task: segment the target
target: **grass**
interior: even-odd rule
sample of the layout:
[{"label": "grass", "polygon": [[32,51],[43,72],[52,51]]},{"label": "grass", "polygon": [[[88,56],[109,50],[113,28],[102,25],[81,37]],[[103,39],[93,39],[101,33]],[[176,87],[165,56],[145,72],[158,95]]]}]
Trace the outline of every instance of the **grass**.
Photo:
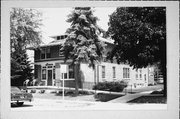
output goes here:
[{"label": "grass", "polygon": [[97,94],[93,97],[97,100],[96,101],[106,102],[119,97],[123,96],[124,95],[119,95],[115,94],[117,95],[113,94],[107,94],[99,93]]},{"label": "grass", "polygon": [[135,99],[128,102],[129,103],[157,103],[166,104],[167,102],[167,98],[162,96],[142,96],[140,97]]}]

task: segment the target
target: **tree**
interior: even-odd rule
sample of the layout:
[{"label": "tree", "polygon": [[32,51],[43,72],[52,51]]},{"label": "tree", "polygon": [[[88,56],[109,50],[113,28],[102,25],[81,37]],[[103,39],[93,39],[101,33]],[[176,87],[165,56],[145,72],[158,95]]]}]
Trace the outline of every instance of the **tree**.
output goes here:
[{"label": "tree", "polygon": [[30,65],[30,61],[28,61],[28,58],[26,52],[26,47],[29,45],[33,47],[38,47],[41,42],[41,33],[40,26],[42,25],[41,22],[41,13],[36,10],[32,9],[12,8],[10,12],[10,31],[11,51],[11,84],[14,85],[18,86],[23,85],[23,83],[27,78],[32,79],[32,68]]},{"label": "tree", "polygon": [[89,7],[76,7],[72,12],[72,13],[68,15],[68,17],[67,22],[71,23],[70,29],[69,27],[66,32],[68,35],[66,41],[61,49],[65,57],[65,63],[67,59],[72,59],[72,64],[75,68],[74,67],[75,73],[75,83],[76,95],[78,94],[78,90],[79,86],[78,82],[80,79],[80,63],[84,62],[89,64],[90,67],[95,68],[95,64],[101,60],[103,53],[105,44],[99,40],[98,35],[101,31],[99,27],[97,26],[96,21],[99,19],[93,15],[93,10]]},{"label": "tree", "polygon": [[24,81],[27,79],[32,80],[33,76],[32,70],[33,71],[30,61],[29,62],[28,57],[25,50],[20,50],[22,51],[15,51],[12,56],[11,59],[11,85],[14,86],[22,86]]},{"label": "tree", "polygon": [[148,65],[159,64],[159,68],[160,68],[163,74],[164,78],[164,95],[166,96],[167,91],[166,80],[166,11],[165,7],[126,7],[128,8],[123,7],[121,8],[117,8],[115,12],[110,15],[108,33],[114,41],[115,47],[112,52],[111,55],[111,59],[116,56],[117,61],[120,62],[128,63],[135,68],[138,68],[147,67]]}]

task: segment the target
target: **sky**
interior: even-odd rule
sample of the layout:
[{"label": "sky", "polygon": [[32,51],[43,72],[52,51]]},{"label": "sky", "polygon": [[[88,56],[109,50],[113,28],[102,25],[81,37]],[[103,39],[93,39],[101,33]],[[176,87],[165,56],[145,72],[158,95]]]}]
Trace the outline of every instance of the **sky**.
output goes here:
[{"label": "sky", "polygon": [[[39,8],[38,10],[43,13],[43,18],[42,16],[43,22],[42,20],[43,25],[41,29],[42,29],[43,41],[44,43],[48,43],[54,39],[49,38],[49,36],[59,35],[63,35],[65,33],[66,29],[70,27],[70,23],[66,23],[67,17],[73,10],[73,8],[67,7],[64,8]],[[113,13],[114,12],[116,8],[114,7],[97,7],[93,9],[95,10],[93,14],[99,18],[99,22],[98,20],[97,25],[101,27],[102,29],[106,30],[108,29],[108,25],[109,15]]]}]

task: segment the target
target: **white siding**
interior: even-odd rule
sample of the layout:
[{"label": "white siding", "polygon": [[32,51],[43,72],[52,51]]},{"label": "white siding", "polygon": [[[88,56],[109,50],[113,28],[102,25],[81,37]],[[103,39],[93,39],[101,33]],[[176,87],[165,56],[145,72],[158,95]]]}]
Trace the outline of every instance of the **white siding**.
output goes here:
[{"label": "white siding", "polygon": [[[95,82],[112,81],[118,81],[125,80],[129,81],[128,86],[134,88],[148,86],[148,68],[146,68],[138,69],[136,73],[136,69],[134,69],[128,65],[124,64],[119,64],[103,62],[100,64],[96,65],[96,70],[95,68],[96,74],[92,68],[88,67],[88,64],[81,64],[81,70],[82,72],[81,77],[83,78],[83,82],[92,82],[97,81]],[[123,78],[123,68],[129,68],[130,77],[128,78]],[[105,68],[105,78],[102,77],[102,66],[106,67]],[[114,79],[113,77],[113,67],[115,67],[116,73],[116,75]],[[140,75],[140,70],[143,72],[141,74],[142,76],[141,80],[139,77]],[[136,78],[136,74],[138,74],[138,79]],[[96,78],[94,78],[94,75],[96,75]],[[145,81],[145,77],[146,75],[146,79]]]}]

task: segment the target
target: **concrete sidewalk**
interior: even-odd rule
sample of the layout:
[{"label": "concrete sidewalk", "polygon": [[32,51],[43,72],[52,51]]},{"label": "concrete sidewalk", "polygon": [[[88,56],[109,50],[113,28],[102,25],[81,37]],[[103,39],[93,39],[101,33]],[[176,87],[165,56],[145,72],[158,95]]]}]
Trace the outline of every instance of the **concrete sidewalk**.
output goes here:
[{"label": "concrete sidewalk", "polygon": [[148,93],[140,93],[132,94],[128,94],[124,96],[117,98],[109,101],[107,102],[118,103],[126,103],[127,102],[135,99],[142,96],[149,95],[152,91]]}]

